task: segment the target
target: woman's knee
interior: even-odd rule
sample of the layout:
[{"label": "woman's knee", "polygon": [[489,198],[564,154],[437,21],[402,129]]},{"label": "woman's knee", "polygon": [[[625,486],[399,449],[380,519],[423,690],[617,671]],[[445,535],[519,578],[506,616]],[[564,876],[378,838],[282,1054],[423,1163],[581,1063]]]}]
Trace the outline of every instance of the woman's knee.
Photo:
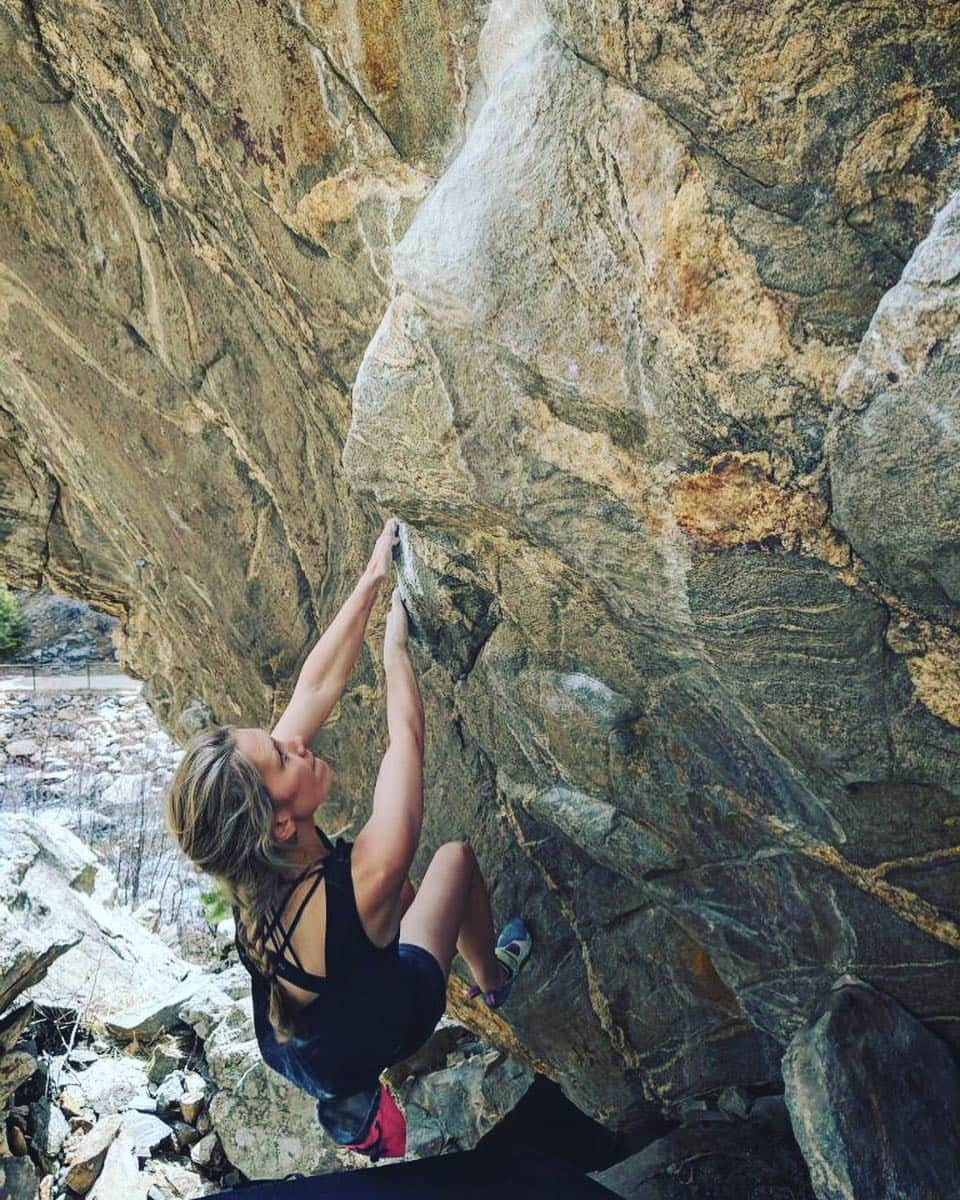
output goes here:
[{"label": "woman's knee", "polygon": [[462,841],[451,841],[440,846],[434,854],[434,861],[439,861],[448,869],[452,869],[467,875],[472,875],[477,869],[477,860],[473,850],[469,843]]}]

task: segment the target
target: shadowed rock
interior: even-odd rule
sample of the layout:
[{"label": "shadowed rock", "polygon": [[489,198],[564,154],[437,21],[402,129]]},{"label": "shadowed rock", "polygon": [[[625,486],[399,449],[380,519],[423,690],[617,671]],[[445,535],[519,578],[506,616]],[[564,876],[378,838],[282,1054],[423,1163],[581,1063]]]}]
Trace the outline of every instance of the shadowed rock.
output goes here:
[{"label": "shadowed rock", "polygon": [[819,1004],[811,1023],[791,1041],[783,1062],[786,1098],[794,1131],[806,1159],[818,1200],[917,1200],[954,1194],[960,1174],[960,1143],[955,1116],[960,1104],[960,1072],[949,1048],[892,999],[856,981],[843,982]]}]

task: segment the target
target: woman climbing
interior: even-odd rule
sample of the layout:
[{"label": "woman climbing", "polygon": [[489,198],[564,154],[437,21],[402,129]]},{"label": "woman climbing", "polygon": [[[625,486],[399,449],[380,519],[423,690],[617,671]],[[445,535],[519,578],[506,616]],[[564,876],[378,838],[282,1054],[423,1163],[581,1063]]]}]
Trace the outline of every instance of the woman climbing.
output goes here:
[{"label": "woman climbing", "polygon": [[523,921],[514,917],[495,941],[487,890],[473,851],[465,842],[450,842],[436,850],[416,894],[407,877],[419,843],[422,817],[423,706],[407,650],[407,617],[397,590],[393,593],[383,642],[389,743],[377,776],[371,816],[352,844],[340,838],[334,846],[313,820],[329,791],[334,771],[307,748],[339,699],[360,653],[367,621],[398,542],[398,522],[387,520],[359,583],[303,664],[291,701],[273,729],[218,727],[203,732],[187,749],[166,796],[167,820],[184,853],[202,870],[216,878],[233,902],[239,954],[251,976],[256,1035],[265,1062],[318,1100],[320,1122],[336,1141],[376,1158],[404,1154],[405,1121],[378,1076],[387,1067],[407,1057],[428,1039],[445,1009],[446,978],[455,952],[461,952],[476,981],[469,994],[496,1008],[505,1001],[532,945]]}]

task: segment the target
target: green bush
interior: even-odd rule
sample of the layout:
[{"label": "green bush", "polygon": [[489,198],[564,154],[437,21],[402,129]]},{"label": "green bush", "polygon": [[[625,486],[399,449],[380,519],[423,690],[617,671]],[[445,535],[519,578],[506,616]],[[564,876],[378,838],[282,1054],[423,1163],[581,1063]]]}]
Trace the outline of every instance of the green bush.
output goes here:
[{"label": "green bush", "polygon": [[214,930],[221,920],[232,915],[232,911],[230,903],[226,896],[219,890],[215,890],[200,893],[200,898],[206,920]]},{"label": "green bush", "polygon": [[6,585],[0,581],[0,655],[6,655],[12,653],[21,643],[27,631],[27,621],[16,598],[10,593]]}]

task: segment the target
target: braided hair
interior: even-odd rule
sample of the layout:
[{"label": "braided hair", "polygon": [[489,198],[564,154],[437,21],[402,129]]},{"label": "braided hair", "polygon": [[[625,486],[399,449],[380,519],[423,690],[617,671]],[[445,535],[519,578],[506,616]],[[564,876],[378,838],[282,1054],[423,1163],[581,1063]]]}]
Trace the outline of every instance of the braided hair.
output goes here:
[{"label": "braided hair", "polygon": [[238,751],[232,725],[207,728],[190,742],[167,791],[165,802],[166,821],[181,849],[196,866],[216,880],[238,914],[237,937],[251,963],[270,985],[269,1019],[278,1041],[285,1042],[294,1034],[295,1012],[277,978],[277,956],[267,943],[268,924],[281,900],[294,846],[279,842],[272,833],[274,811],[271,797],[256,767]]}]

